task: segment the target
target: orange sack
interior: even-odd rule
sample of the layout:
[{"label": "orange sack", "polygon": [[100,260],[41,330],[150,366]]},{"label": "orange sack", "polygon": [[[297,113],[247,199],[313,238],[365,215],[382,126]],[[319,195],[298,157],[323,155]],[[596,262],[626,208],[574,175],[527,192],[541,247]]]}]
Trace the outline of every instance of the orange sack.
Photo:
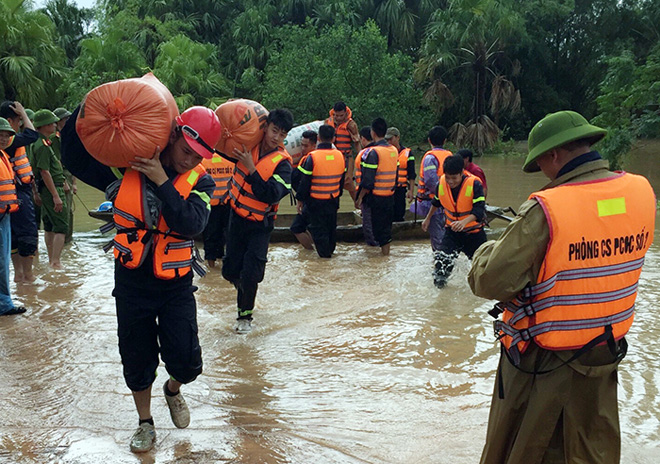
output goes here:
[{"label": "orange sack", "polygon": [[266,108],[257,102],[245,99],[237,99],[228,101],[217,108],[215,112],[218,117],[223,128],[223,134],[215,149],[233,158],[233,148],[241,150],[243,144],[249,151],[261,142],[266,124],[266,120],[269,114]]},{"label": "orange sack", "polygon": [[76,130],[86,150],[101,163],[111,167],[127,167],[136,156],[147,158],[152,158],[157,147],[164,149],[168,143],[174,120],[179,113],[175,100],[170,92],[151,72],[140,78],[126,79],[103,84],[90,91],[82,102],[76,125]]}]

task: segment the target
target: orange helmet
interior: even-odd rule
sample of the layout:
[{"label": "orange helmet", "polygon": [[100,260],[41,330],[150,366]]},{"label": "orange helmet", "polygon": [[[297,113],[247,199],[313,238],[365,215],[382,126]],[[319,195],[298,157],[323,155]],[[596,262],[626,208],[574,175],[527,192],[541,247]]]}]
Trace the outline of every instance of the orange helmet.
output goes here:
[{"label": "orange helmet", "polygon": [[216,152],[214,148],[220,139],[222,132],[222,127],[218,118],[214,112],[206,107],[198,106],[193,106],[185,111],[176,118],[176,123],[181,129],[184,137],[186,141],[194,151],[204,158],[211,159]]}]

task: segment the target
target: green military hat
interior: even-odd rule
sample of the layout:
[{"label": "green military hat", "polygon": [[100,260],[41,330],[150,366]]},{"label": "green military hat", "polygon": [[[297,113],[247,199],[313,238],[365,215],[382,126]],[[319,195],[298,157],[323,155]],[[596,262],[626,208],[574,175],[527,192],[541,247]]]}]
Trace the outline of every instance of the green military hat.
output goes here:
[{"label": "green military hat", "polygon": [[60,120],[71,116],[73,114],[65,108],[61,107],[57,107],[53,112]]},{"label": "green military hat", "polygon": [[592,145],[602,139],[608,132],[604,129],[590,124],[583,116],[576,112],[572,111],[561,111],[547,115],[534,126],[531,130],[528,137],[528,145],[529,153],[523,166],[523,172],[535,172],[540,170],[536,161],[540,156],[549,151],[570,142],[581,139],[589,138]]},{"label": "green military hat", "polygon": [[10,124],[7,119],[3,118],[0,117],[0,132],[9,132],[15,135],[15,131]]},{"label": "green military hat", "polygon": [[33,125],[37,128],[50,124],[58,122],[60,119],[54,113],[49,110],[45,109],[41,109],[36,112],[34,116]]},{"label": "green military hat", "polygon": [[25,111],[27,115],[29,120],[32,121],[34,120],[35,112],[31,109],[25,109]]}]

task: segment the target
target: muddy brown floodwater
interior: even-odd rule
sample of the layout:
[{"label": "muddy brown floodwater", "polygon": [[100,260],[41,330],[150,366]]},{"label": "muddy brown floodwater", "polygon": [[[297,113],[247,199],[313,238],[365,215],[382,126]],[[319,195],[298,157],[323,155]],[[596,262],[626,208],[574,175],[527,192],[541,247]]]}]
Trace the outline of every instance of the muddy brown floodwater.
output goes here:
[{"label": "muddy brown floodwater", "polygon": [[[215,269],[205,279],[196,279],[200,341],[203,349],[204,373],[192,384],[182,387],[192,413],[191,425],[182,431],[173,427],[160,388],[154,388],[153,410],[158,436],[156,449],[140,457],[129,452],[128,442],[138,422],[133,402],[121,374],[112,291],[113,261],[100,250],[106,239],[93,229],[100,224],[85,218],[83,205],[77,200],[76,241],[63,252],[64,271],[49,271],[42,257],[36,267],[37,283],[11,287],[15,298],[30,309],[26,315],[0,318],[0,462],[5,463],[455,463],[477,463],[484,443],[490,398],[499,353],[486,312],[493,303],[473,296],[465,279],[470,263],[462,256],[447,287],[440,292],[432,285],[430,245],[423,241],[394,243],[389,259],[360,244],[340,244],[333,260],[323,260],[290,244],[272,244],[265,280],[259,291],[253,333],[240,337],[231,332],[235,315],[234,291]],[[629,335],[630,350],[620,369],[619,397],[622,435],[622,464],[654,464],[660,461],[660,327],[658,316],[660,293],[660,247],[657,239],[647,256],[640,283],[636,320]],[[535,189],[545,184],[542,176],[521,174],[522,159],[477,159],[488,175],[490,204],[517,206]],[[660,165],[657,156],[639,161],[634,172],[657,172]],[[80,197],[89,208],[97,206],[103,195],[83,188]],[[166,372],[162,366],[157,370],[162,380]],[[658,179],[650,178],[659,192]]]}]

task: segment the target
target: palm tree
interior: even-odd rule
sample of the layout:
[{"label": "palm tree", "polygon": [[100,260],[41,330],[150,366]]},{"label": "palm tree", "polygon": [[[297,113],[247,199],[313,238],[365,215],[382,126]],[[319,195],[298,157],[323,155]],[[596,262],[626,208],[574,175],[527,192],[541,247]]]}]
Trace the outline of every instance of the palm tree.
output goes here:
[{"label": "palm tree", "polygon": [[[496,124],[488,117],[486,100],[488,81],[501,74],[500,70],[505,62],[504,51],[506,43],[514,38],[520,39],[524,37],[524,20],[514,9],[509,0],[451,0],[447,9],[436,11],[426,28],[425,37],[415,75],[418,81],[430,83],[429,90],[425,95],[428,102],[439,101],[444,104],[452,101],[442,94],[449,90],[443,85],[443,78],[448,74],[466,73],[471,76],[473,90],[470,118],[465,127],[457,122],[450,130],[450,136],[454,136],[454,141],[466,143],[480,151],[489,146],[498,138],[499,130]],[[519,93],[510,90],[500,78],[495,85],[497,101],[490,106],[498,112],[505,108],[517,108],[520,103],[505,102],[503,97],[519,98]],[[465,140],[455,140],[462,134]],[[500,88],[505,89],[504,93],[500,92]],[[439,104],[439,110],[445,109]]]},{"label": "palm tree", "polygon": [[27,11],[25,0],[0,0],[0,61],[0,86],[6,99],[18,99],[27,105],[35,107],[46,106],[48,97],[54,93],[64,75],[63,65],[65,57],[63,50],[57,45],[54,25],[48,17],[41,12]]},{"label": "palm tree", "polygon": [[72,66],[79,53],[79,42],[88,36],[94,14],[94,10],[87,8],[79,8],[68,0],[49,0],[46,4],[44,12],[51,20],[54,24],[58,33],[57,43],[66,51],[68,65]]}]

